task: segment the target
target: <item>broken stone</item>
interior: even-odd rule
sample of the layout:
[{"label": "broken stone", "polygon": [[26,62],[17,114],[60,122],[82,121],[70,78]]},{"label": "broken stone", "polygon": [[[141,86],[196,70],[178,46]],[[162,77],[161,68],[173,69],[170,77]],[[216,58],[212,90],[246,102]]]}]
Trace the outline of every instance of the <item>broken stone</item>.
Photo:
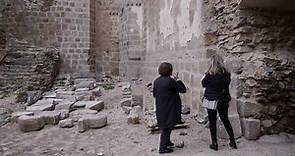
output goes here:
[{"label": "broken stone", "polygon": [[84,116],[78,120],[78,131],[82,133],[83,132],[84,132],[89,129],[94,129],[103,127],[107,125],[107,117],[104,115],[86,115],[88,116]]},{"label": "broken stone", "polygon": [[122,90],[123,92],[127,92],[130,91],[131,93],[131,84],[127,83],[129,84],[124,84],[126,85],[122,86]]},{"label": "broken stone", "polygon": [[59,123],[59,127],[62,128],[70,128],[74,126],[74,121],[71,119],[64,119],[66,120],[61,120]]},{"label": "broken stone", "polygon": [[76,122],[77,121],[83,116],[88,115],[92,115],[97,114],[97,111],[96,110],[84,109],[80,109],[75,111],[74,111],[70,113],[70,117]]},{"label": "broken stone", "polygon": [[65,100],[59,103],[55,106],[55,110],[64,110],[62,109],[70,110],[72,106],[74,103],[75,102]]},{"label": "broken stone", "polygon": [[60,119],[60,112],[58,111],[43,111],[45,112],[41,112],[41,113],[37,115],[40,116],[42,118],[46,125],[47,124],[54,125],[58,124],[58,123]]},{"label": "broken stone", "polygon": [[182,114],[186,114],[184,115],[190,114],[190,107],[186,106],[184,106],[182,110]]},{"label": "broken stone", "polygon": [[35,112],[48,111],[54,110],[54,107],[53,100],[41,100],[39,101],[33,105],[27,107],[26,110],[31,112]]},{"label": "broken stone", "polygon": [[101,88],[98,87],[96,88],[95,89],[91,91],[92,96],[97,97],[101,96],[102,94]]},{"label": "broken stone", "polygon": [[261,129],[260,128],[260,120],[256,119],[250,119],[242,118],[241,121],[242,132],[244,137],[249,140],[254,140],[258,139],[258,138],[260,134]]},{"label": "broken stone", "polygon": [[71,112],[67,109],[63,109],[59,110],[55,110],[60,113],[60,120],[63,120],[69,117],[69,112]]},{"label": "broken stone", "polygon": [[[229,120],[232,126],[234,133],[235,138],[237,138],[241,137],[242,133],[241,128],[240,118],[238,114],[234,114],[236,115],[229,115]],[[217,123],[217,133],[219,138],[228,139],[229,137],[221,120],[219,119],[221,118],[218,118]]]},{"label": "broken stone", "polygon": [[13,114],[12,112],[11,119],[13,122],[17,121],[17,119],[21,116],[25,116],[23,115],[31,116],[35,114],[32,112],[14,112]]},{"label": "broken stone", "polygon": [[125,106],[130,107],[132,106],[132,100],[134,99],[130,98],[124,98],[126,99],[122,99],[120,102],[121,107]]},{"label": "broken stone", "polygon": [[52,98],[55,99],[56,97],[56,93],[49,93],[45,95],[42,97],[46,99],[48,98]]},{"label": "broken stone", "polygon": [[94,97],[93,97],[91,92],[87,91],[82,91],[78,92],[75,92],[75,98],[77,101],[88,100],[94,100]]},{"label": "broken stone", "polygon": [[130,124],[139,124],[140,122],[140,117],[142,112],[142,108],[140,106],[137,106],[133,107],[131,111],[130,112],[130,113],[127,118],[127,123]]},{"label": "broken stone", "polygon": [[45,124],[45,123],[42,118],[43,117],[37,116],[29,116],[23,115],[25,116],[20,116],[17,121],[17,122],[19,126],[20,130],[24,132],[37,131],[43,128]]},{"label": "broken stone", "polygon": [[73,108],[74,109],[78,109],[85,108],[86,105],[87,104],[80,101],[75,102],[72,106]]},{"label": "broken stone", "polygon": [[80,83],[75,84],[76,89],[83,88],[89,88],[90,90],[94,89],[95,85],[94,86],[95,82],[96,81],[89,80],[86,80],[82,81],[78,82]]},{"label": "broken stone", "polygon": [[64,101],[64,99],[60,99],[54,98],[53,100],[53,104],[56,105],[63,101]]},{"label": "broken stone", "polygon": [[130,112],[132,108],[133,107],[122,106],[122,111],[123,109],[124,113],[128,115]]},{"label": "broken stone", "polygon": [[103,109],[104,107],[104,101],[100,100],[101,101],[81,101],[79,102],[84,102],[86,104],[85,108],[93,110],[95,110],[99,111]]},{"label": "broken stone", "polygon": [[40,91],[28,91],[26,92],[27,96],[27,105],[31,105],[35,103],[40,99],[42,98],[42,92]]},{"label": "broken stone", "polygon": [[74,94],[74,92],[72,91],[58,91],[56,94],[56,98],[61,99],[66,99],[70,101],[76,101]]},{"label": "broken stone", "polygon": [[78,92],[82,92],[89,91],[91,89],[87,88],[79,88],[74,91]]}]

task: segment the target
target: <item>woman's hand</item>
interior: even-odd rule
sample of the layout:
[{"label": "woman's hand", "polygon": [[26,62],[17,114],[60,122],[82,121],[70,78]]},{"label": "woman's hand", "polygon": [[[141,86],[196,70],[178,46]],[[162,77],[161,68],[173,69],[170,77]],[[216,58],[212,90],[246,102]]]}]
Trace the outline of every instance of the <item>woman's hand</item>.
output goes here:
[{"label": "woman's hand", "polygon": [[171,76],[177,81],[179,77],[178,78],[179,73],[177,72],[176,72]]}]

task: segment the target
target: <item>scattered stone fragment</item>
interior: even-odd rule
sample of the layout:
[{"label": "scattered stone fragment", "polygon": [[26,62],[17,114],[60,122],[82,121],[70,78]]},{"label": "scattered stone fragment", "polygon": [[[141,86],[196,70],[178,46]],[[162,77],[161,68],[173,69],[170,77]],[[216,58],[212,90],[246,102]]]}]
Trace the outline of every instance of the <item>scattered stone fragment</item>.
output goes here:
[{"label": "scattered stone fragment", "polygon": [[69,101],[65,100],[59,103],[55,106],[55,110],[60,110],[65,109],[70,110],[72,106],[74,103],[73,101]]},{"label": "scattered stone fragment", "polygon": [[83,80],[79,82],[80,83],[75,84],[76,89],[83,88],[89,88],[90,90],[94,89],[95,85],[94,86],[95,82],[96,81],[88,80]]},{"label": "scattered stone fragment", "polygon": [[69,112],[71,112],[67,109],[63,109],[59,110],[55,110],[60,113],[60,120],[63,120],[69,117]]},{"label": "scattered stone fragment", "polygon": [[90,91],[81,91],[79,92],[75,92],[75,98],[77,101],[88,100],[94,100],[95,99],[94,95],[93,97]]},{"label": "scattered stone fragment", "polygon": [[101,96],[102,94],[101,88],[98,87],[96,88],[91,91],[92,96],[97,97]]},{"label": "scattered stone fragment", "polygon": [[74,91],[78,92],[82,92],[89,91],[91,89],[87,88],[79,88]]},{"label": "scattered stone fragment", "polygon": [[45,124],[44,119],[43,121],[42,117],[38,116],[29,116],[23,115],[25,116],[20,116],[17,121],[18,124],[21,131],[26,132],[35,131],[39,130],[43,128]]},{"label": "scattered stone fragment", "polygon": [[61,99],[66,99],[70,101],[76,101],[74,94],[76,92],[70,91],[58,91],[56,94],[56,98]]},{"label": "scattered stone fragment", "polygon": [[101,101],[79,101],[85,103],[86,104],[85,108],[88,109],[100,111],[101,110],[104,108],[104,101],[100,100]]},{"label": "scattered stone fragment", "polygon": [[122,99],[120,102],[121,107],[125,106],[130,107],[132,106],[132,98],[124,98],[126,99]]},{"label": "scattered stone fragment", "polygon": [[136,106],[134,107],[133,107],[131,111],[130,112],[130,113],[127,118],[127,123],[130,124],[139,124],[140,122],[140,117],[142,112],[141,112],[142,110],[140,106]]},{"label": "scattered stone fragment", "polygon": [[190,107],[186,106],[184,106],[182,110],[182,114],[184,114],[185,115],[190,114]]},{"label": "scattered stone fragment", "polygon": [[53,104],[56,105],[63,101],[64,101],[64,99],[60,99],[54,98],[53,100]]},{"label": "scattered stone fragment", "polygon": [[59,127],[62,128],[70,128],[74,126],[74,121],[71,119],[64,119],[66,120],[61,120],[59,123]]},{"label": "scattered stone fragment", "polygon": [[84,109],[80,109],[75,111],[74,111],[70,113],[70,117],[76,122],[77,121],[82,117],[86,115],[92,115],[97,114],[97,111],[96,110]]},{"label": "scattered stone fragment", "polygon": [[13,112],[11,116],[11,120],[15,122],[16,122],[19,117],[24,115],[31,116],[35,114],[32,112]]},{"label": "scattered stone fragment", "polygon": [[29,111],[34,112],[49,111],[54,110],[54,107],[53,100],[39,100],[38,102],[33,105],[27,107],[26,110]]},{"label": "scattered stone fragment", "polygon": [[106,126],[107,122],[107,117],[104,115],[88,115],[84,116],[78,120],[78,131],[82,133],[83,132],[87,131],[89,129],[93,129],[100,128]]},{"label": "scattered stone fragment", "polygon": [[123,106],[122,107],[122,111],[123,109],[124,113],[128,115],[130,112],[132,108],[133,107]]},{"label": "scattered stone fragment", "polygon": [[37,115],[40,116],[42,118],[45,123],[45,124],[54,125],[58,124],[58,123],[60,119],[60,112],[58,111],[43,111],[45,112],[41,112],[41,113]]},{"label": "scattered stone fragment", "polygon": [[74,109],[78,109],[85,108],[86,105],[87,104],[81,101],[78,101],[76,102],[72,105],[73,110]]},{"label": "scattered stone fragment", "polygon": [[47,93],[47,94],[42,97],[46,99],[48,98],[52,98],[55,99],[56,97],[56,93]]}]

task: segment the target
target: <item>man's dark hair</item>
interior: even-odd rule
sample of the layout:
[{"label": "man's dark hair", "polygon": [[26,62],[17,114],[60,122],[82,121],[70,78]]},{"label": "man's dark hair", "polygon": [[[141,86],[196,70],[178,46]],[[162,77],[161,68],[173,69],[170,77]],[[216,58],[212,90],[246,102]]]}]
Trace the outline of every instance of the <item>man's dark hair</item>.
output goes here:
[{"label": "man's dark hair", "polygon": [[172,64],[171,64],[167,62],[162,62],[164,63],[161,63],[158,69],[158,73],[162,76],[171,76],[172,74],[173,69]]}]

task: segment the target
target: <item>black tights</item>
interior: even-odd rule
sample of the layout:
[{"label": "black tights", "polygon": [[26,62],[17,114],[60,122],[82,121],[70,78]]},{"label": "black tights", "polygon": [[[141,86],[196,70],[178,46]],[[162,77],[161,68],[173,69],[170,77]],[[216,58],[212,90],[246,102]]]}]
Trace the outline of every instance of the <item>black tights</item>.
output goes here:
[{"label": "black tights", "polygon": [[172,141],[170,141],[170,137],[172,129],[173,128],[165,128],[164,130],[163,128],[161,133],[160,140],[160,150],[167,148],[168,143]]},{"label": "black tights", "polygon": [[228,109],[229,107],[228,102],[221,102],[221,100],[218,104],[217,110],[215,110],[207,109],[208,113],[209,122],[209,126],[210,130],[212,143],[217,143],[216,129],[217,113],[218,110],[220,118],[223,123],[228,134],[230,138],[230,141],[234,141],[235,140],[233,130],[230,122],[228,118]]}]

